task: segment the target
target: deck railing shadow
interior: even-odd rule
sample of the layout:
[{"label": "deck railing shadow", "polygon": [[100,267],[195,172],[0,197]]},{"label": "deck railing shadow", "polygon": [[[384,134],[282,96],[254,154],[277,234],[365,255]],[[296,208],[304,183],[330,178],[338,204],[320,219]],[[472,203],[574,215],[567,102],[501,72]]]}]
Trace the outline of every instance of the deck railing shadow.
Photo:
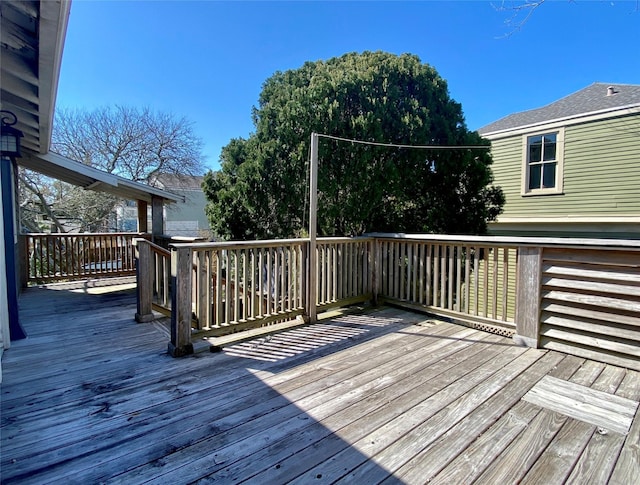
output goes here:
[{"label": "deck railing shadow", "polygon": [[[299,473],[308,472],[337,452],[352,468],[366,463],[368,471],[399,485],[391,474],[338,435],[337,430],[323,425],[323,416],[343,416],[345,426],[358,417],[347,411],[356,398],[344,400],[348,385],[337,381],[328,387],[313,378],[303,385],[291,385],[285,377],[273,380],[255,373],[262,370],[271,376],[285,371],[294,359],[284,362],[254,362],[249,366],[230,352],[205,355],[198,359],[172,360],[168,367],[146,326],[131,327],[125,309],[134,306],[130,293],[116,292],[110,300],[118,299],[120,309],[115,319],[113,309],[99,305],[108,295],[92,295],[69,287],[63,291],[47,292],[46,305],[29,307],[23,315],[26,327],[33,338],[12,349],[11,357],[23,361],[40,345],[42,332],[73,343],[74,353],[52,345],[45,365],[33,366],[26,375],[9,374],[3,385],[3,483],[48,483],[54,481],[90,483],[139,483],[152,479],[174,484],[204,479],[238,481],[261,473],[297,475],[290,467],[306,466]],[[358,342],[374,338],[403,325],[401,318],[389,316],[387,310],[373,312],[369,325],[361,315],[338,316],[335,328],[345,339],[303,358],[317,358]],[[109,346],[99,349],[85,336],[97,333],[114,336],[126,331],[132,344],[123,360],[121,347]],[[51,309],[59,307],[69,308],[71,314],[51,323]],[[40,300],[45,289],[33,289],[24,294],[28,302]],[[314,474],[320,483],[339,471],[322,469]],[[367,409],[373,411],[387,402],[371,400]],[[22,421],[26,400],[29,404],[28,416]],[[301,454],[308,456],[302,463],[296,458]],[[95,318],[102,308],[104,318]]]},{"label": "deck railing shadow", "polygon": [[165,301],[163,311],[172,316],[170,351],[175,357],[192,353],[194,339],[245,332],[251,338],[290,328],[294,319],[301,323],[326,310],[366,302],[376,305],[388,303],[450,319],[473,327],[513,338],[522,345],[553,349],[640,370],[640,241],[627,240],[388,234],[374,234],[356,238],[318,238],[314,258],[310,258],[309,239],[183,244],[174,244],[170,253],[164,253],[160,271],[158,259],[142,256],[152,248],[147,241],[139,241],[139,321],[152,318],[153,299]]}]

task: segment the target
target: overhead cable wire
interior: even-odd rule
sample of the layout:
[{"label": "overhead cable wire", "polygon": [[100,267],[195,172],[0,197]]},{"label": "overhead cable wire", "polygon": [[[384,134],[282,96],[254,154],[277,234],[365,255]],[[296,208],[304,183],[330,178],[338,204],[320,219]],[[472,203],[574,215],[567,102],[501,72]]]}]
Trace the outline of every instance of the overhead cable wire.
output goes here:
[{"label": "overhead cable wire", "polygon": [[365,141],[361,140],[344,138],[325,134],[317,134],[318,137],[353,143],[377,146],[385,147],[400,148],[419,149],[442,150],[476,149],[489,150],[492,148],[488,145],[464,145],[460,146],[442,145],[411,145],[387,143]]}]

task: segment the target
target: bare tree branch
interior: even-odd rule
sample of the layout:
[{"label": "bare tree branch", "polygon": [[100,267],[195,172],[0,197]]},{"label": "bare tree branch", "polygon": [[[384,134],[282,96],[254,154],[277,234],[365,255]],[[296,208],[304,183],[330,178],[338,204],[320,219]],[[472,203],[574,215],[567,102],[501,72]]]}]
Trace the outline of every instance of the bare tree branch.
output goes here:
[{"label": "bare tree branch", "polygon": [[510,15],[504,22],[509,29],[509,31],[501,37],[503,38],[508,37],[521,30],[533,14],[546,0],[531,1],[513,2],[503,0],[499,5],[493,4],[492,5],[496,11],[509,13]]},{"label": "bare tree branch", "polygon": [[[178,118],[170,114],[155,112],[147,108],[117,106],[101,108],[91,111],[64,109],[56,111],[51,150],[71,159],[135,181],[156,185],[161,175],[201,175],[204,171],[202,151],[203,142],[194,134],[192,124],[185,118]],[[71,226],[77,230],[85,231],[108,230],[113,229],[113,217],[117,201],[113,196],[76,187],[23,170],[21,178],[21,225],[29,230],[37,230],[40,226],[40,216],[44,215],[51,221],[56,230],[62,232]]]}]

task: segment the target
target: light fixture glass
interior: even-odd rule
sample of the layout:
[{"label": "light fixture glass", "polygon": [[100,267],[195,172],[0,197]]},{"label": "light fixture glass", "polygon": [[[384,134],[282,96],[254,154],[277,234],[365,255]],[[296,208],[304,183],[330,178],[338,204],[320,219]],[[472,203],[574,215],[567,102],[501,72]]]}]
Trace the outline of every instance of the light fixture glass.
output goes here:
[{"label": "light fixture glass", "polygon": [[19,130],[13,127],[17,122],[17,117],[12,112],[5,110],[0,110],[0,153],[2,157],[16,158],[21,156],[20,148],[20,138],[23,137],[23,133]]}]

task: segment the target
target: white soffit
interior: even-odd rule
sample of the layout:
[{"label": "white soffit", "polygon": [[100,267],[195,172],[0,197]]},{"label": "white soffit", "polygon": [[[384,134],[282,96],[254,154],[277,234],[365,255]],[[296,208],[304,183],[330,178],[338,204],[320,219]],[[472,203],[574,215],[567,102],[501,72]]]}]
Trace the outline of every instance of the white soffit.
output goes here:
[{"label": "white soffit", "polygon": [[18,159],[19,165],[53,178],[90,190],[106,192],[128,200],[140,200],[151,202],[153,196],[163,199],[167,202],[184,202],[184,197],[150,186],[137,182],[132,181],[116,175],[108,173],[51,152],[43,154],[24,149],[22,158]]}]

